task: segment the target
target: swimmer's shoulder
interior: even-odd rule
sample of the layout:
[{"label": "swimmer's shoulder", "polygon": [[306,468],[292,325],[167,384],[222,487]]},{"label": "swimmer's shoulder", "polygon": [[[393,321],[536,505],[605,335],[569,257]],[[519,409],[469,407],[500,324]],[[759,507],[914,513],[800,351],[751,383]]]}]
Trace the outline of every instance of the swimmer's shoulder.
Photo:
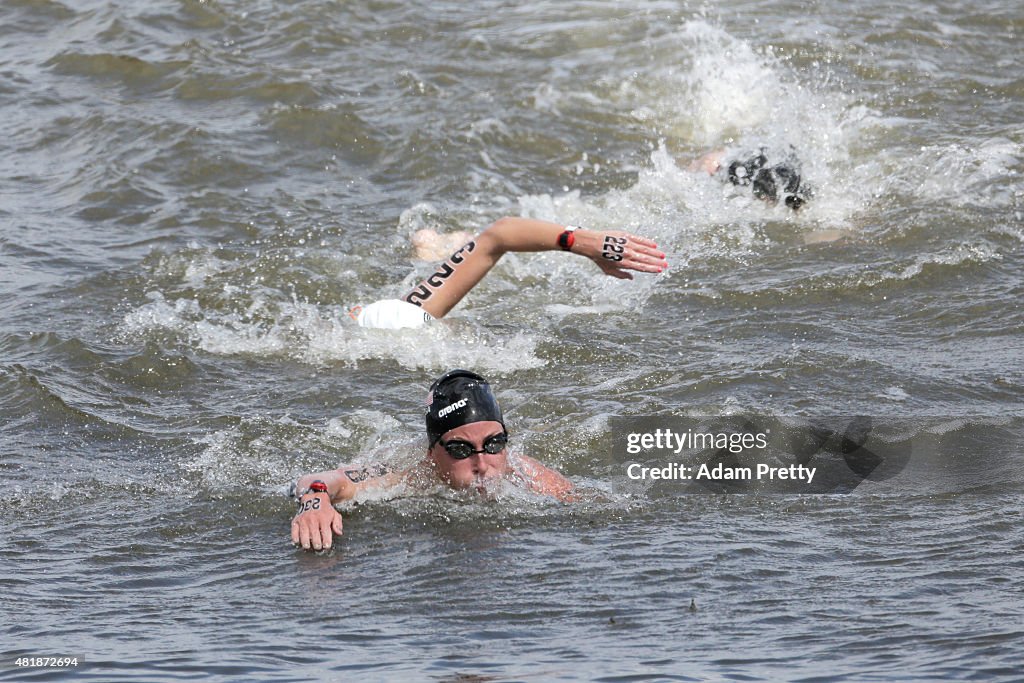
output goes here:
[{"label": "swimmer's shoulder", "polygon": [[509,459],[514,469],[528,487],[536,493],[555,497],[564,502],[568,502],[575,499],[574,492],[575,486],[572,482],[558,471],[543,464],[531,457],[521,454],[516,454]]}]

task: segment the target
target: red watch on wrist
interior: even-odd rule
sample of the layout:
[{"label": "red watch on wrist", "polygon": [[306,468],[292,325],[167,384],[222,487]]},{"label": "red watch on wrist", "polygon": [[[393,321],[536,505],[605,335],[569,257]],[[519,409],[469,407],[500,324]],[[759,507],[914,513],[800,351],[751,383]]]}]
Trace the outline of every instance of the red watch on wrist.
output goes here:
[{"label": "red watch on wrist", "polygon": [[579,229],[579,226],[566,226],[565,231],[560,234],[557,241],[558,246],[565,251],[571,250],[575,239],[574,232]]},{"label": "red watch on wrist", "polygon": [[316,480],[309,485],[308,491],[315,493],[324,493],[328,492],[328,488],[324,481]]}]

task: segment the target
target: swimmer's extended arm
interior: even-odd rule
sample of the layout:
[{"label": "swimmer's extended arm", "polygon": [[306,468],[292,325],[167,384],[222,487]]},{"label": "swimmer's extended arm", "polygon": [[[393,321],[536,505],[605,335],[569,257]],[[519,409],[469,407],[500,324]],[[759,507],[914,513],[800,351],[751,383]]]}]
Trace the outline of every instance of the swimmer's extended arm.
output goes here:
[{"label": "swimmer's extended arm", "polygon": [[[428,278],[403,297],[404,301],[420,306],[437,319],[443,317],[480,281],[506,252],[559,251],[558,238],[566,230],[565,226],[549,222],[515,217],[506,217],[497,221],[457,251]],[[653,241],[621,231],[599,231],[579,229],[573,233],[572,252],[590,258],[608,275],[623,279],[633,279],[629,270],[655,273],[662,272],[667,266],[664,255]]]},{"label": "swimmer's extended arm", "polygon": [[[382,468],[348,465],[344,465],[335,470],[303,475],[296,483],[298,510],[292,521],[291,528],[291,541],[307,550],[330,549],[334,535],[342,535],[343,527],[341,515],[333,508],[333,503],[353,498],[359,491],[371,485],[378,485],[395,475],[389,474]],[[326,484],[326,492],[310,491],[316,481]]]}]

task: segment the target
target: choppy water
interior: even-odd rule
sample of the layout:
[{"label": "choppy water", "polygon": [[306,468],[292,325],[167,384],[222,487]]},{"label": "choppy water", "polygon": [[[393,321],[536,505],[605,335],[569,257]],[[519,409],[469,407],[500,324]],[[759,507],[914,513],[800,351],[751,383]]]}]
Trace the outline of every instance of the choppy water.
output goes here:
[{"label": "choppy water", "polygon": [[[324,672],[329,680],[1010,680],[1024,677],[1021,435],[1024,112],[1024,11],[1018,3],[662,2],[467,3],[6,0],[0,5],[0,615],[0,680],[308,680]],[[300,473],[355,460],[415,457],[423,394],[432,376],[458,365],[492,376],[518,447],[563,471],[593,495],[568,506],[511,494],[493,503],[442,495],[371,501],[346,513],[346,537],[330,556],[304,556],[289,545],[286,485]],[[900,418],[906,432],[896,440],[915,466],[840,494],[708,493],[669,484],[631,488],[612,444],[614,420],[742,413],[773,415],[868,415]],[[601,277],[590,263],[558,254],[510,256],[442,323],[423,335],[357,329],[344,313],[353,305],[400,293],[430,268],[413,260],[407,238],[415,229],[476,230],[509,213],[653,236],[669,255],[669,272],[624,283]],[[796,217],[684,168],[710,147],[751,148],[797,148],[816,198]],[[17,656],[78,655],[83,663],[74,673],[16,668]]]}]

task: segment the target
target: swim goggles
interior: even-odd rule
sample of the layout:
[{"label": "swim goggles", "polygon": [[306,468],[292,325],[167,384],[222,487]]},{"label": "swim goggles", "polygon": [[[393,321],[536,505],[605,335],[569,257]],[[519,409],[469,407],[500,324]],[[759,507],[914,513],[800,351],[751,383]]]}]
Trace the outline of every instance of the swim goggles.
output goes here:
[{"label": "swim goggles", "polygon": [[463,460],[480,453],[495,454],[499,453],[506,448],[508,437],[507,432],[490,436],[483,443],[483,448],[480,450],[475,450],[472,443],[462,440],[455,439],[447,441],[440,442],[450,457],[456,460]]}]

